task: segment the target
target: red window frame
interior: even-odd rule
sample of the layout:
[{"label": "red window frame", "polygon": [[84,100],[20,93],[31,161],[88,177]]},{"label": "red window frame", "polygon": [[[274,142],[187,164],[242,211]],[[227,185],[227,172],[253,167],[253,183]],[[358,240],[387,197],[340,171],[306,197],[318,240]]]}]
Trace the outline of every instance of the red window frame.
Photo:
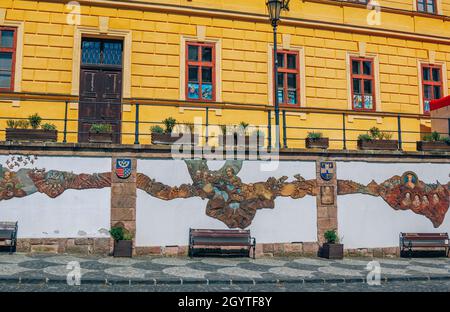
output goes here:
[{"label": "red window frame", "polygon": [[[284,66],[280,66],[278,63],[278,74],[283,73],[283,96],[284,102],[279,102],[280,106],[289,107],[300,107],[300,70],[299,53],[298,51],[282,50],[278,50],[277,53],[278,55],[282,54],[284,59]],[[288,103],[288,74],[296,74],[296,103],[292,104]],[[287,55],[296,55],[296,62],[295,69],[288,68],[287,61]],[[278,89],[277,92],[274,96],[274,101],[276,96],[278,96]],[[276,79],[279,77],[274,77]],[[277,86],[280,88],[280,85]],[[275,63],[275,57],[274,60]]]},{"label": "red window frame", "polygon": [[[430,110],[426,111],[425,108],[425,101],[428,100],[432,101],[430,100],[436,99],[434,92],[434,87],[439,85],[440,89],[440,94],[442,98],[444,89],[443,91],[442,67],[441,65],[427,64],[422,64],[421,68],[422,86],[422,97],[423,113],[426,114],[430,114]],[[432,71],[434,69],[439,69],[439,81],[434,81]],[[426,98],[425,95],[425,86],[431,86],[431,98]],[[424,74],[424,70],[425,68],[429,68],[430,72],[430,79],[432,80],[425,80]]]},{"label": "red window frame", "polygon": [[[196,42],[186,42],[186,53],[185,60],[186,58],[185,83],[185,96],[186,100],[191,101],[199,101],[214,102],[216,98],[216,67],[215,60],[216,56],[215,45],[214,43]],[[203,86],[202,77],[202,67],[212,67],[212,95],[211,99],[206,99],[202,98],[202,93],[201,91]],[[199,99],[189,98],[189,66],[197,66],[198,68]],[[202,61],[202,47],[210,47],[212,50],[211,62]],[[198,49],[198,60],[196,61],[189,60],[189,46],[196,46]]]},{"label": "red window frame", "polygon": [[[352,109],[356,111],[376,111],[376,93],[375,86],[374,63],[374,58],[350,57],[351,89],[351,93]],[[364,101],[365,90],[364,89],[364,81],[369,80],[372,82],[372,108],[370,109],[365,108]],[[363,103],[362,108],[356,108],[354,104],[354,79],[361,79],[362,81],[360,88],[360,94],[362,98]],[[371,62],[371,75],[367,75],[363,73],[363,62]],[[353,74],[353,61],[357,61],[360,67],[360,74]]]},{"label": "red window frame", "polygon": [[2,31],[13,31],[13,44],[12,48],[0,47],[0,53],[3,52],[8,53],[12,53],[11,72],[11,78],[10,87],[8,88],[1,88],[0,86],[0,91],[13,91],[14,89],[15,74],[16,54],[17,31],[17,28],[13,27],[8,27],[0,26],[0,41],[1,43],[1,39]]},{"label": "red window frame", "polygon": [[424,10],[419,10],[419,2],[421,2],[420,0],[416,0],[417,11],[423,13],[433,14],[437,14],[437,1],[435,0],[431,0],[433,3],[433,11],[428,11],[428,3],[426,3],[430,0],[424,0],[422,1],[424,6]]}]

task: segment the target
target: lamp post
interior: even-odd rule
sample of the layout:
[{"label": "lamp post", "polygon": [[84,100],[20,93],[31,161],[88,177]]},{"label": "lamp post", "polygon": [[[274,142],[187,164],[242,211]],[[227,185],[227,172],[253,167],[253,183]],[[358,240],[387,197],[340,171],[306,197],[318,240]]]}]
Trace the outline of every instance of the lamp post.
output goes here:
[{"label": "lamp post", "polygon": [[280,132],[279,109],[278,86],[278,68],[277,45],[277,28],[281,13],[281,9],[288,9],[289,0],[267,0],[266,5],[268,9],[271,24],[273,28],[274,48],[274,71],[274,81],[275,113],[275,122],[276,126],[275,129],[275,146],[280,149]]}]

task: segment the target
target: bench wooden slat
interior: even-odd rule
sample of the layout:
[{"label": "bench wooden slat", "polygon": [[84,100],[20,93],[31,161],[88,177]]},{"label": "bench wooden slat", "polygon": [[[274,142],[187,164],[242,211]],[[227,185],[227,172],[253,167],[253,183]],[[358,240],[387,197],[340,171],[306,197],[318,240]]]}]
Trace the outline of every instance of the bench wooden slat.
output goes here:
[{"label": "bench wooden slat", "polygon": [[412,248],[444,248],[447,256],[449,252],[450,246],[449,241],[449,237],[448,233],[400,233],[400,249],[403,253],[407,248],[410,254],[412,254]]},{"label": "bench wooden slat", "polygon": [[16,241],[18,226],[18,222],[9,222],[3,221],[1,222],[0,223],[0,241],[3,243],[2,246],[9,246],[11,254],[14,250],[15,252],[16,245]]}]

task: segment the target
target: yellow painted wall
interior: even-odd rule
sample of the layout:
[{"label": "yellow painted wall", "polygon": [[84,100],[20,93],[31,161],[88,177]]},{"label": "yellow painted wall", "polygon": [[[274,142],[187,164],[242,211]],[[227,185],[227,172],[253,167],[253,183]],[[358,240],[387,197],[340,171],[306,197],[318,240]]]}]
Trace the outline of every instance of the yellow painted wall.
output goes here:
[{"label": "yellow painted wall", "polygon": [[[109,17],[109,29],[132,30],[131,65],[131,96],[137,98],[153,98],[171,100],[180,100],[180,36],[196,36],[198,25],[206,26],[206,38],[222,40],[222,102],[268,105],[268,73],[271,66],[268,62],[268,51],[272,38],[272,30],[265,19],[252,22],[233,18],[201,17],[188,13],[179,14],[146,10],[118,9],[81,4],[81,27],[98,28],[100,15]],[[279,43],[283,34],[290,34],[290,45],[304,48],[305,55],[306,101],[303,106],[321,108],[348,109],[348,93],[346,56],[348,52],[358,53],[358,42],[366,42],[366,53],[378,55],[380,66],[379,74],[382,112],[420,113],[417,59],[427,60],[429,56],[429,50],[436,51],[436,61],[445,62],[450,78],[450,45],[429,43],[418,40],[408,40],[378,35],[365,35],[349,31],[299,27],[290,24],[279,26]],[[0,8],[6,8],[6,20],[24,21],[23,51],[22,92],[40,92],[70,94],[72,89],[72,64],[75,26],[67,24],[67,10],[63,3],[53,3],[42,1],[1,0]],[[302,18],[363,26],[367,27],[365,8],[344,7],[314,2],[291,1],[291,11],[283,14],[292,18]],[[373,27],[395,31],[399,30],[450,37],[450,22],[440,19],[389,13],[382,13],[382,25]],[[243,1],[186,1],[164,0],[155,2],[266,14],[264,0]],[[64,114],[63,101],[58,104],[30,103],[21,102],[19,108],[9,104],[2,106],[2,115],[10,117],[24,117],[37,111],[45,118],[62,118]],[[309,114],[304,120],[296,116],[288,116],[289,123],[306,129],[288,129],[288,137],[304,138],[308,129],[324,123],[333,127],[342,127],[342,118],[338,116],[324,116]],[[182,114],[177,108],[145,107],[141,109],[141,118],[145,121],[159,121],[170,115],[181,121],[192,122],[194,116],[204,116],[204,111],[186,111]],[[210,122],[219,124],[232,123],[237,124],[243,120],[259,125],[267,124],[267,116],[264,112],[224,111],[220,117],[211,112]],[[371,120],[358,120],[346,126],[365,130],[375,125],[382,129],[396,130],[396,118],[385,118],[380,125]],[[124,130],[123,143],[132,143],[134,128],[134,108],[123,112]],[[382,5],[412,11],[412,0],[381,1]],[[149,143],[149,124],[141,124],[144,143]],[[419,121],[408,121],[404,124],[411,131],[419,131]],[[450,11],[450,0],[442,0],[443,12],[448,15]],[[76,120],[78,112],[72,105],[68,116]],[[69,126],[70,131],[76,132],[76,121],[70,121]],[[297,140],[290,143],[290,147],[303,146],[303,142]],[[330,137],[340,138],[340,132],[328,131]],[[69,135],[69,141],[76,141],[76,133]],[[331,145],[339,149],[343,144],[336,142]],[[5,120],[0,120],[0,129],[4,129]],[[62,123],[54,122],[62,131]],[[416,134],[410,141],[418,139]]]}]

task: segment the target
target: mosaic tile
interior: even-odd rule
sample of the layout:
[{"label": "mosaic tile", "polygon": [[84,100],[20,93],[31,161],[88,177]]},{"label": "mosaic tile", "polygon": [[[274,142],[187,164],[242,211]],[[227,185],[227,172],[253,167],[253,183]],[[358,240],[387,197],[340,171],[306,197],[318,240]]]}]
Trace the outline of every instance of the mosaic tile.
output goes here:
[{"label": "mosaic tile", "polygon": [[186,267],[180,266],[182,267],[170,267],[162,270],[163,273],[179,277],[186,278],[200,278],[204,279],[206,274],[210,273],[212,272],[207,271],[197,270],[192,268]]},{"label": "mosaic tile", "polygon": [[73,261],[81,263],[83,262],[92,261],[89,259],[71,256],[62,255],[64,256],[55,256],[43,258],[42,260],[46,262],[57,264],[66,264]]},{"label": "mosaic tile", "polygon": [[185,260],[177,258],[158,258],[151,260],[152,263],[161,264],[159,265],[176,266],[184,266],[188,264],[193,262],[194,261]]},{"label": "mosaic tile", "polygon": [[108,274],[125,278],[145,278],[146,273],[151,273],[151,271],[131,267],[123,266],[116,266],[118,267],[113,267],[105,269],[104,272]]},{"label": "mosaic tile", "polygon": [[98,262],[106,265],[123,266],[131,266],[135,264],[142,262],[140,261],[135,259],[129,258],[123,258],[105,257],[107,258],[102,258],[98,260]]},{"label": "mosaic tile", "polygon": [[12,255],[6,254],[2,254],[4,255],[0,255],[0,263],[19,263],[33,260],[33,258],[26,256],[22,254],[10,254]]},{"label": "mosaic tile", "polygon": [[331,262],[324,260],[317,259],[313,258],[299,258],[301,259],[296,259],[292,261],[294,262],[303,265],[322,266],[327,266],[331,264]]},{"label": "mosaic tile", "polygon": [[349,276],[355,276],[359,277],[362,276],[361,271],[352,269],[347,269],[339,267],[331,266],[328,266],[324,267],[320,267],[318,270],[319,272],[332,275]]},{"label": "mosaic tile", "polygon": [[[68,269],[66,265],[59,265],[57,266],[50,266],[43,269],[43,273],[44,272],[48,274],[59,276],[67,276],[68,274],[74,270],[71,268]],[[91,272],[95,272],[94,271],[81,268],[81,276],[82,276],[87,273]]]},{"label": "mosaic tile", "polygon": [[315,271],[309,271],[296,269],[288,267],[277,267],[269,269],[269,272],[278,275],[293,277],[312,277],[313,272]]},{"label": "mosaic tile", "polygon": [[0,264],[0,276],[7,276],[27,271],[31,271],[34,269],[25,268],[20,266],[16,264]]},{"label": "mosaic tile", "polygon": [[243,277],[248,278],[262,278],[261,274],[265,272],[254,271],[241,268],[237,267],[225,267],[227,268],[222,268],[217,270],[217,272],[223,274],[227,275]]},{"label": "mosaic tile", "polygon": [[253,260],[253,258],[250,262],[257,265],[269,266],[276,267],[283,266],[288,263],[287,261],[272,259],[257,259]]},{"label": "mosaic tile", "polygon": [[433,274],[450,274],[449,270],[446,268],[441,268],[429,267],[412,265],[407,267],[408,270],[415,271],[422,273]]},{"label": "mosaic tile", "polygon": [[201,260],[202,263],[210,265],[219,266],[236,266],[241,263],[244,263],[244,261],[233,260],[217,258],[208,258],[210,259],[205,259]]}]

